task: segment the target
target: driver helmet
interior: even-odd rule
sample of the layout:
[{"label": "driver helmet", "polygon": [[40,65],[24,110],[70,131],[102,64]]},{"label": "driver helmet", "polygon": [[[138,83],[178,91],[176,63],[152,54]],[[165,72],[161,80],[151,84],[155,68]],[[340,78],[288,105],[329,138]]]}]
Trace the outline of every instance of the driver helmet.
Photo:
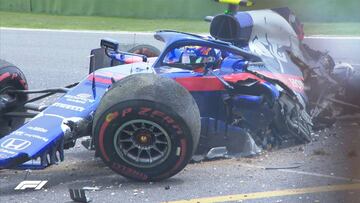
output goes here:
[{"label": "driver helmet", "polygon": [[217,62],[220,58],[220,50],[217,54],[215,50],[215,49],[207,47],[199,46],[187,46],[189,47],[184,47],[184,50],[181,56],[181,61],[182,63],[193,64],[205,65],[207,63],[212,63]]},{"label": "driver helmet", "polygon": [[206,47],[202,46],[186,46],[184,47],[174,49],[170,52],[169,53],[165,59],[166,63],[180,63],[188,65],[193,68],[192,69],[193,71],[198,72],[203,72],[205,71],[205,67],[208,63],[212,63],[215,68],[220,64],[221,60],[221,55],[220,51],[213,48]]}]

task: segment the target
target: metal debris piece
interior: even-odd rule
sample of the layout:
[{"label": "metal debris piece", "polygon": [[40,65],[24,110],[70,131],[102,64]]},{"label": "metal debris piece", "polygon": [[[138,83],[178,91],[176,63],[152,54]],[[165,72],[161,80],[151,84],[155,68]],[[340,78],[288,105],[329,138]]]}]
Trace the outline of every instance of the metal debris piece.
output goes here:
[{"label": "metal debris piece", "polygon": [[265,167],[265,170],[274,170],[289,169],[294,169],[299,168],[303,165],[301,164],[295,164],[293,165],[285,166],[271,167]]},{"label": "metal debris piece", "polygon": [[74,202],[87,203],[91,202],[93,200],[89,198],[86,195],[85,191],[89,191],[90,190],[94,191],[95,190],[99,190],[99,188],[95,187],[85,187],[81,188],[69,188],[70,197]]},{"label": "metal debris piece", "polygon": [[87,138],[89,139],[82,140],[81,144],[87,149],[90,150],[95,150],[95,147],[92,139],[91,138]]},{"label": "metal debris piece", "polygon": [[250,134],[251,133],[246,133],[246,141],[243,146],[243,151],[239,154],[244,157],[248,157],[255,156],[261,153],[262,151],[262,150],[255,142],[253,138]]},{"label": "metal debris piece", "polygon": [[318,149],[313,151],[313,155],[317,155],[321,156],[330,155],[323,149]]},{"label": "metal debris piece", "polygon": [[211,149],[210,149],[206,156],[206,159],[210,159],[208,160],[219,158],[225,158],[228,153],[228,151],[226,147],[215,147]]},{"label": "metal debris piece", "polygon": [[101,189],[98,187],[84,187],[81,189],[88,191],[97,191]]},{"label": "metal debris piece", "polygon": [[199,163],[204,160],[204,156],[202,155],[193,155],[192,160],[191,158],[191,163]]}]

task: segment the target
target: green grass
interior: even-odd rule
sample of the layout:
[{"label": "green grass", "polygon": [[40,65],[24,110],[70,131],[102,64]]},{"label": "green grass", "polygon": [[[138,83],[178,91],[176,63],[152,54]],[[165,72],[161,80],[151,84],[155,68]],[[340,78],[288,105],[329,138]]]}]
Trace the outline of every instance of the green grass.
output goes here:
[{"label": "green grass", "polygon": [[[172,29],[189,32],[202,33],[208,32],[209,28],[209,24],[201,20],[190,20],[168,19],[133,19],[129,18],[107,17],[79,16],[62,16],[42,14],[8,12],[0,11],[0,27],[34,28],[59,29],[91,30],[127,31],[154,31],[160,29]],[[305,33],[308,35],[360,35],[360,23],[305,23]]]},{"label": "green grass", "polygon": [[64,29],[87,30],[99,30],[122,31],[154,31],[160,29],[173,29],[185,31],[200,32],[206,32],[208,29],[208,23],[201,21],[188,20],[166,19],[133,19],[129,18],[107,17],[79,16],[62,16],[42,14],[23,13],[7,12],[0,12],[0,27],[40,28],[55,29]]},{"label": "green grass", "polygon": [[360,36],[360,22],[346,22],[342,23],[305,23],[305,31],[306,35],[342,35],[347,36],[345,35],[354,36]]}]

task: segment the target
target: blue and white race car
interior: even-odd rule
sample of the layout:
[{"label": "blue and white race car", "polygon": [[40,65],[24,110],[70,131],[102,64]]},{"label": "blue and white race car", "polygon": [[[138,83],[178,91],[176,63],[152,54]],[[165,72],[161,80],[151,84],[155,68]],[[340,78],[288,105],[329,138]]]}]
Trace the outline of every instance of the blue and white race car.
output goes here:
[{"label": "blue and white race car", "polygon": [[[24,74],[16,66],[0,60],[0,169],[26,168],[41,169],[64,160],[64,150],[73,147],[78,138],[89,136],[88,147],[96,150],[96,154],[115,172],[129,178],[141,181],[156,181],[168,178],[176,174],[185,167],[195,153],[205,153],[211,148],[225,145],[230,150],[237,151],[250,142],[258,146],[280,145],[284,142],[305,143],[311,141],[313,122],[332,122],[335,116],[330,110],[335,105],[341,105],[344,110],[359,111],[359,95],[344,96],[344,87],[349,89],[358,87],[356,77],[351,67],[345,64],[335,65],[329,55],[311,49],[302,43],[303,33],[295,16],[287,9],[264,10],[221,14],[211,18],[210,32],[211,36],[207,37],[187,33],[165,30],[156,32],[155,38],[165,43],[165,49],[160,53],[152,47],[146,46],[137,47],[130,52],[119,51],[119,44],[111,40],[101,40],[101,48],[92,50],[89,73],[82,81],[62,88],[42,90],[28,90]],[[53,103],[47,106],[36,105],[36,101],[58,93],[64,94]],[[29,94],[44,94],[28,98]],[[322,94],[317,93],[318,89],[323,90]]]}]

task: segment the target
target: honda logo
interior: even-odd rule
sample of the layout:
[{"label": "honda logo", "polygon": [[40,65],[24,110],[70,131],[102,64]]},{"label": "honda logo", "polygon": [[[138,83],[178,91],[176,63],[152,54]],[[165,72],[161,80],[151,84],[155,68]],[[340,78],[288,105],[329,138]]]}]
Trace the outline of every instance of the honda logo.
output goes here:
[{"label": "honda logo", "polygon": [[18,151],[23,150],[25,149],[31,145],[31,143],[30,141],[14,138],[10,138],[6,140],[5,140],[0,146],[6,149],[10,150],[14,150]]}]

